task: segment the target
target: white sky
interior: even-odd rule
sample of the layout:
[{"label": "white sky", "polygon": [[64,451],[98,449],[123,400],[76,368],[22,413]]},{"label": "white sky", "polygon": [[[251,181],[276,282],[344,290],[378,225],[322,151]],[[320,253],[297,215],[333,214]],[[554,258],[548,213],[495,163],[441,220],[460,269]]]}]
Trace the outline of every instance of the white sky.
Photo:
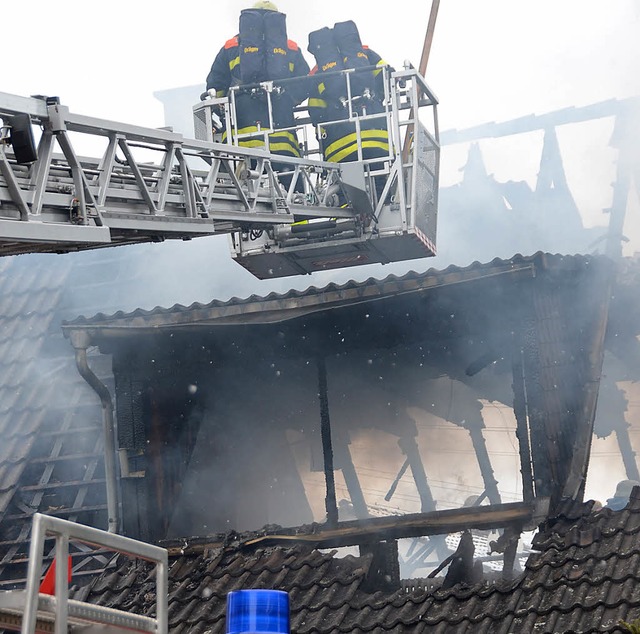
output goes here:
[{"label": "white sky", "polygon": [[[441,0],[427,79],[440,101],[439,116],[442,131],[617,98],[640,95],[640,0]],[[251,0],[112,0],[98,5],[79,0],[31,0],[27,2],[2,3],[3,45],[2,91],[25,96],[33,94],[57,95],[75,113],[153,127],[164,126],[163,111],[154,91],[204,83],[213,58],[223,42],[237,32],[238,12],[251,4]],[[385,2],[366,0],[281,0],[276,4],[287,14],[289,36],[299,42],[311,66],[314,62],[306,50],[308,32],[344,19],[355,19],[363,40],[397,68],[407,59],[418,65],[431,5],[430,0]],[[604,223],[602,209],[609,206],[615,157],[607,145],[611,122],[567,135],[563,149],[574,154],[565,158],[569,181],[587,225]],[[533,184],[538,171],[541,136],[535,134],[483,146],[487,169],[500,180],[525,180]],[[457,182],[468,148],[458,144],[443,151],[441,186]]]},{"label": "white sky", "polygon": [[[442,131],[612,100],[640,95],[640,0],[442,0],[426,79],[440,100],[439,118]],[[203,84],[213,59],[223,42],[237,32],[239,10],[251,5],[253,0],[111,0],[96,5],[82,0],[30,0],[26,2],[3,2],[1,14],[4,49],[0,91],[26,96],[34,94],[55,95],[75,113],[152,127],[165,125],[163,107],[153,95],[156,91]],[[397,68],[407,59],[418,65],[432,0],[384,2],[369,0],[276,0],[280,10],[287,14],[289,36],[298,42],[312,66],[313,60],[306,50],[309,32],[337,21],[354,18],[364,41]],[[609,146],[612,118],[558,128],[558,137],[570,187],[586,226],[606,225],[616,171],[616,151]],[[488,172],[500,181],[526,181],[534,187],[542,148],[541,131],[483,142],[481,146]],[[443,148],[441,186],[458,183],[469,145],[459,144]],[[625,254],[640,251],[640,200],[629,201],[633,213],[627,214]]]},{"label": "white sky", "polygon": [[[608,100],[640,95],[640,0],[441,0],[427,80],[439,98],[440,127],[443,131]],[[75,113],[153,127],[165,125],[163,109],[153,92],[204,83],[213,58],[224,41],[237,32],[238,14],[253,0],[113,0],[93,6],[84,0],[32,0],[3,3],[1,14],[4,51],[0,91],[26,96],[34,94],[56,95]],[[397,68],[407,59],[418,65],[432,0],[377,2],[369,0],[279,0],[278,7],[287,14],[289,36],[299,42],[311,66],[314,60],[306,51],[309,31],[346,19],[355,19],[363,40]],[[560,128],[558,134],[569,183],[586,225],[605,224],[608,218],[602,211],[610,206],[617,154],[608,146],[612,119]],[[540,132],[482,143],[487,170],[499,180],[523,180],[534,186],[539,166],[542,136]],[[466,144],[445,147],[442,156],[441,187],[457,183],[469,149]],[[628,254],[640,248],[640,215],[634,227],[624,227],[632,242],[625,247]]]},{"label": "white sky", "polygon": [[[427,78],[441,101],[442,130],[603,100],[640,94],[639,52],[640,0],[442,0]],[[223,42],[237,31],[238,12],[251,2],[244,0],[111,0],[99,4],[78,0],[34,0],[2,3],[3,45],[2,91],[21,95],[38,94],[57,95],[74,112],[152,126],[162,126],[162,108],[152,95],[153,91],[204,82],[213,57]],[[326,0],[322,2],[279,0],[279,9],[288,15],[289,36],[299,42],[305,52],[309,31],[348,18],[357,21],[363,40],[397,67],[407,58],[418,65],[431,1],[373,2],[369,0]]]}]

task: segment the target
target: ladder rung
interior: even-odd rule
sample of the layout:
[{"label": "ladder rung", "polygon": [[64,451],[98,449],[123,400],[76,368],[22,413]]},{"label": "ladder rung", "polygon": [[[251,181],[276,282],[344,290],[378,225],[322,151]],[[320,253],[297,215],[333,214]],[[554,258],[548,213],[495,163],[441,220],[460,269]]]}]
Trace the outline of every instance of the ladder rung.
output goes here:
[{"label": "ladder rung", "polygon": [[[81,577],[91,577],[101,575],[111,569],[106,567],[102,567],[100,568],[92,569],[73,572],[72,579],[76,580]],[[2,588],[14,589],[18,586],[24,587],[27,582],[27,578],[18,578],[16,579],[0,580],[0,595],[3,591]]]},{"label": "ladder rung", "polygon": [[[69,552],[69,556],[73,559],[76,558],[78,559],[103,555],[113,554],[113,551],[103,549],[97,550]],[[6,563],[5,566],[10,565],[15,565],[27,563],[29,560],[25,552],[25,556],[19,559],[15,558]],[[51,563],[55,557],[51,556],[46,556],[42,558],[44,563]]]},{"label": "ladder rung", "polygon": [[[63,517],[68,515],[81,514],[108,509],[106,504],[101,505],[87,506],[76,508],[67,508],[50,510],[45,512],[46,515]],[[5,516],[5,520],[33,519],[33,514],[27,513],[11,515]]]},{"label": "ladder rung", "polygon": [[44,484],[22,486],[17,488],[21,491],[36,491],[58,489],[74,487],[79,487],[91,485],[103,484],[107,481],[103,478],[99,479],[83,480],[68,482],[56,482]]},{"label": "ladder rung", "polygon": [[80,460],[94,458],[98,458],[103,459],[103,453],[82,453],[80,454],[71,454],[54,457],[41,457],[32,459],[28,461],[28,464],[38,464],[54,462],[60,462],[76,460]]},{"label": "ladder rung", "polygon": [[102,430],[97,426],[93,427],[72,428],[64,430],[55,430],[45,431],[38,435],[46,437],[75,434],[81,434],[94,432],[97,433]]}]

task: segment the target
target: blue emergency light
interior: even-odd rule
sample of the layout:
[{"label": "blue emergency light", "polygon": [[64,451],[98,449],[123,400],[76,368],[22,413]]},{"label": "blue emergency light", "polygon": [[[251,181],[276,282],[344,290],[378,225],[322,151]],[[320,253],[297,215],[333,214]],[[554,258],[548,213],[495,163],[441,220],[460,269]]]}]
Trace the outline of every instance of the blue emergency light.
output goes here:
[{"label": "blue emergency light", "polygon": [[275,590],[250,589],[229,592],[227,596],[227,609],[226,634],[290,634],[289,623],[289,596],[287,592]]}]

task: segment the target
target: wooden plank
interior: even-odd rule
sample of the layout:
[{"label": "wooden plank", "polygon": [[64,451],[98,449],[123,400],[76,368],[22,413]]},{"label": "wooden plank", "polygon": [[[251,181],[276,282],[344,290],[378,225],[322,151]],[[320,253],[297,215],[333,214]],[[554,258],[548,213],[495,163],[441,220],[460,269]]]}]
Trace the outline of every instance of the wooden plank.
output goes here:
[{"label": "wooden plank", "polygon": [[[305,533],[305,527],[283,529],[277,532],[241,540],[241,546],[292,545],[296,543],[306,543],[318,548],[330,548],[356,545],[377,541],[453,533],[469,529],[487,529],[512,526],[525,530],[533,529],[546,517],[549,506],[549,498],[538,498],[530,503],[520,502],[488,506],[468,507],[434,512],[339,522],[335,528],[316,524]],[[205,538],[178,545],[166,543],[160,545],[167,548],[170,556],[199,553],[209,549],[223,547],[226,542]]]}]

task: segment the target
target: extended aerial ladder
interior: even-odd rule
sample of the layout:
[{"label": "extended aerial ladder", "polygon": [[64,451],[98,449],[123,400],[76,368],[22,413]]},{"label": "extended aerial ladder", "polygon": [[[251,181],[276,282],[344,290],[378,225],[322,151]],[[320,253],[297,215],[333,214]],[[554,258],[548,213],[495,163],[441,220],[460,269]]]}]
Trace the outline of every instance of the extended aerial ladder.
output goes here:
[{"label": "extended aerial ladder", "polygon": [[[315,133],[303,109],[298,112],[295,130],[302,142],[303,158],[277,157],[280,174],[271,167],[275,156],[266,151],[238,146],[240,139],[231,133],[223,144],[214,129],[218,112],[232,127],[234,92],[227,100],[206,99],[194,107],[196,139],[189,139],[167,129],[147,128],[74,114],[56,98],[20,97],[0,92],[0,255],[39,252],[65,252],[127,244],[229,234],[234,259],[261,278],[277,277],[376,262],[385,263],[435,255],[439,152],[436,99],[418,71],[408,65],[399,72],[384,68],[384,112],[377,115],[390,132],[389,156],[373,165],[365,160],[342,164],[324,162],[314,146]],[[347,108],[359,136],[362,117],[350,105],[358,98],[349,94]],[[386,178],[385,190],[378,201],[372,178]],[[254,87],[269,96],[280,87],[269,82]],[[288,189],[281,185],[282,163],[292,179]],[[408,128],[412,130],[409,153],[402,151]],[[429,111],[428,123],[419,117],[419,111]],[[89,157],[77,149],[89,146]],[[343,71],[348,82],[352,71]],[[293,222],[304,217],[304,225]]]}]

